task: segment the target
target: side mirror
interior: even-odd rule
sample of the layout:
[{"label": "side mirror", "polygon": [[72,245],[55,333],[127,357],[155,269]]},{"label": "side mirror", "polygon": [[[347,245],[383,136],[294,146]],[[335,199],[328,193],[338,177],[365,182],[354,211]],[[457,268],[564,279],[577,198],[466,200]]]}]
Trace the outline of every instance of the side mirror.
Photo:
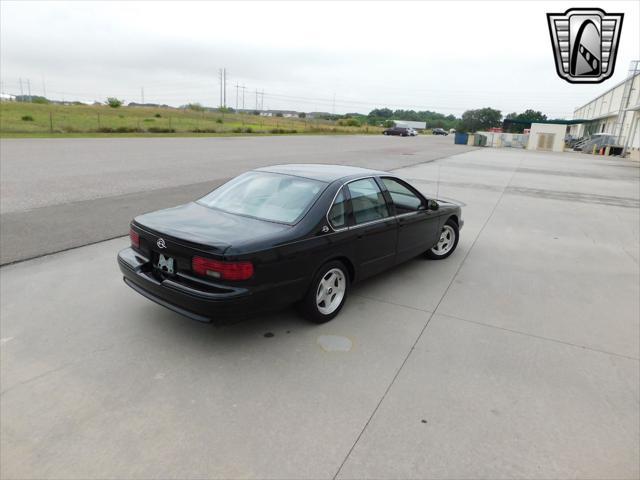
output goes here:
[{"label": "side mirror", "polygon": [[427,204],[426,209],[429,210],[436,211],[439,209],[439,205],[437,201],[432,199],[428,199],[430,200],[427,200]]}]

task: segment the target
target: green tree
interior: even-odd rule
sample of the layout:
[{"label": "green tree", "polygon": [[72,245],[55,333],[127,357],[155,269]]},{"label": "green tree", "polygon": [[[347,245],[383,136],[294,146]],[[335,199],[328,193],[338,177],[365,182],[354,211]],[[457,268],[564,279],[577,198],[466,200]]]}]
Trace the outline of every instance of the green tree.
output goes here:
[{"label": "green tree", "polygon": [[394,113],[393,111],[387,108],[382,108],[380,109],[376,109],[372,110],[369,114],[370,117],[375,117],[387,119],[392,117]]},{"label": "green tree", "polygon": [[513,133],[522,133],[525,128],[529,128],[531,123],[547,121],[547,116],[541,112],[532,109],[528,109],[523,112],[519,114],[515,112],[509,114],[504,118],[507,119],[516,120],[520,123],[513,123],[507,127],[508,132]]},{"label": "green tree", "polygon": [[185,106],[186,108],[191,110],[200,112],[204,111],[204,107],[199,103],[195,102],[196,103],[190,103]]},{"label": "green tree", "polygon": [[302,119],[306,118],[306,113],[304,112],[300,112],[298,115],[299,118],[304,118]]},{"label": "green tree", "polygon": [[468,110],[463,113],[462,118],[458,127],[458,131],[474,132],[487,130],[493,127],[499,127],[501,124],[502,115],[500,111],[488,107],[480,109],[472,110]]},{"label": "green tree", "polygon": [[125,102],[115,97],[110,97],[106,99],[106,104],[112,108],[119,108]]}]

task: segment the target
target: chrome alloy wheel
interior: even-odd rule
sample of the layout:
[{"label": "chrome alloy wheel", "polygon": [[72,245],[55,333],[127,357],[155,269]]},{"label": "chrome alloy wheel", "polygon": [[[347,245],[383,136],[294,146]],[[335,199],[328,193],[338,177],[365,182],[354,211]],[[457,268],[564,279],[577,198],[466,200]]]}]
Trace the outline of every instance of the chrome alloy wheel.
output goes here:
[{"label": "chrome alloy wheel", "polygon": [[346,288],[346,280],[344,272],[337,268],[331,268],[322,278],[319,283],[316,295],[316,304],[319,312],[324,315],[329,315],[335,311],[341,304],[345,294]]},{"label": "chrome alloy wheel", "polygon": [[438,242],[431,250],[435,255],[441,256],[447,254],[453,247],[455,243],[455,237],[456,235],[454,229],[449,225],[445,225],[442,230],[440,238]]}]

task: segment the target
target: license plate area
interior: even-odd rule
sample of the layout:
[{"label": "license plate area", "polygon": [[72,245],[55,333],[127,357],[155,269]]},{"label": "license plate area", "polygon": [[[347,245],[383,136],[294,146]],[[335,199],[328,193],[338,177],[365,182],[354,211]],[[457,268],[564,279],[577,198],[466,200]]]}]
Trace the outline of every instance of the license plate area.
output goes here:
[{"label": "license plate area", "polygon": [[156,258],[156,262],[154,264],[154,268],[163,273],[169,274],[171,275],[175,274],[176,263],[174,258],[163,254],[162,253],[158,253]]}]

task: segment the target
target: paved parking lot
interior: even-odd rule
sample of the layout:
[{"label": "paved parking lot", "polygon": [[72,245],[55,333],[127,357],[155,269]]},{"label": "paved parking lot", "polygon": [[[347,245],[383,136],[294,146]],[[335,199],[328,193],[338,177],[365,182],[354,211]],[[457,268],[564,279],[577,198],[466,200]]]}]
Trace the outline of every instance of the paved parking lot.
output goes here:
[{"label": "paved parking lot", "polygon": [[0,143],[1,168],[0,173],[0,265],[61,251],[127,234],[129,220],[138,214],[187,202],[200,197],[230,178],[252,168],[283,163],[321,163],[354,165],[387,170],[432,160],[471,150],[476,147],[454,145],[451,137],[425,136],[405,138],[399,137],[342,135],[338,136],[226,137],[193,138],[31,139],[3,139]]},{"label": "paved parking lot", "polygon": [[355,287],[341,316],[324,326],[308,325],[290,310],[230,327],[216,328],[189,321],[142,298],[122,284],[114,256],[128,241],[120,238],[0,268],[1,334],[1,473],[3,478],[416,478],[638,478],[640,474],[640,319],[640,189],[638,164],[583,155],[541,153],[504,149],[481,149],[397,170],[425,192],[463,203],[464,228],[457,252],[442,262],[417,259]]}]

